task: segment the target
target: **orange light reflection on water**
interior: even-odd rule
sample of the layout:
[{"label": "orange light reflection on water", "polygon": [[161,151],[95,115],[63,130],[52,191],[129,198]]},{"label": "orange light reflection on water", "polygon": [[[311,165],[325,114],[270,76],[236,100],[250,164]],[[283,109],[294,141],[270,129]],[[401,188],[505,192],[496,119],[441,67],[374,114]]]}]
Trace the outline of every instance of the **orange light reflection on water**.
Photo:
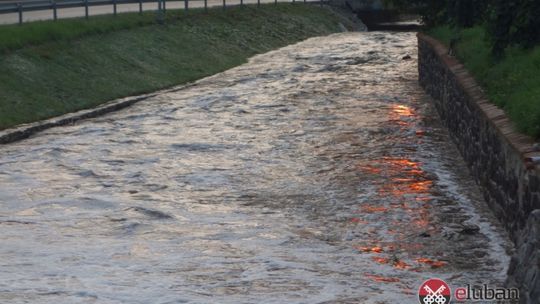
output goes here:
[{"label": "orange light reflection on water", "polygon": [[[381,176],[383,182],[377,185],[375,199],[370,203],[364,203],[358,210],[358,214],[371,214],[370,217],[380,221],[382,217],[386,217],[385,213],[397,212],[402,213],[404,212],[410,216],[404,217],[397,217],[402,220],[392,224],[395,229],[391,229],[385,232],[398,237],[392,242],[385,245],[384,249],[374,240],[370,246],[356,246],[357,251],[374,255],[370,258],[375,263],[387,265],[397,270],[420,271],[427,265],[432,268],[443,267],[447,263],[426,258],[411,258],[411,261],[406,261],[396,258],[395,254],[406,252],[414,256],[423,248],[422,244],[407,239],[410,234],[403,234],[400,227],[410,227],[412,231],[419,231],[424,232],[429,230],[432,224],[431,213],[431,205],[427,203],[433,198],[431,193],[434,183],[427,173],[423,170],[421,162],[406,157],[396,156],[386,156],[356,165],[358,170],[364,174]],[[409,125],[413,121],[407,118],[416,116],[413,109],[404,105],[393,105],[390,112],[390,119],[400,125]],[[371,279],[378,282],[400,282],[397,278],[366,274]],[[354,220],[360,222],[362,217],[360,216]],[[416,135],[424,135],[423,130]]]},{"label": "orange light reflection on water", "polygon": [[362,213],[373,213],[388,212],[388,208],[383,206],[379,206],[365,205],[367,206],[362,206]]},{"label": "orange light reflection on water", "polygon": [[379,282],[393,283],[400,282],[400,279],[391,277],[387,277],[365,273],[364,275],[374,281]]},{"label": "orange light reflection on water", "polygon": [[[422,244],[407,241],[399,227],[409,226],[415,230],[425,232],[431,228],[431,205],[427,203],[432,197],[430,193],[433,183],[422,169],[421,163],[407,158],[393,157],[383,157],[357,167],[364,172],[371,174],[379,174],[385,177],[388,182],[381,183],[376,190],[377,199],[372,203],[363,204],[358,210],[358,214],[382,214],[396,212],[406,212],[409,217],[401,217],[401,221],[393,221],[392,226],[397,228],[388,230],[387,234],[396,235],[397,239],[393,246],[386,248],[390,252],[394,251],[394,246],[400,250],[404,250],[414,254],[422,248]],[[382,264],[390,264],[397,269],[415,270],[409,263],[399,260],[393,263],[384,257],[373,257],[373,261]],[[365,253],[382,253],[383,249],[378,246],[357,246],[356,249]],[[351,222],[366,222],[361,216],[357,216]],[[444,264],[432,262],[427,265],[437,268]],[[427,264],[427,260],[423,260],[422,264]]]},{"label": "orange light reflection on water", "polygon": [[361,246],[356,246],[355,248],[359,251],[366,253],[379,253],[383,252],[383,248],[378,246],[371,247]]},{"label": "orange light reflection on water", "polygon": [[446,265],[446,262],[433,260],[428,258],[419,258],[415,260],[419,263],[430,265],[433,268],[438,268],[442,267]]},{"label": "orange light reflection on water", "polygon": [[408,195],[413,195],[422,199],[429,195],[429,191],[434,183],[426,177],[426,173],[421,168],[421,163],[405,158],[397,158],[385,157],[375,162],[382,172],[389,177],[390,183],[386,183],[379,187],[378,192],[379,196],[384,197],[392,196],[398,198]]},{"label": "orange light reflection on water", "polygon": [[414,111],[410,107],[403,105],[393,105],[392,108],[392,112],[398,115],[403,116],[410,117],[415,116],[415,115]]},{"label": "orange light reflection on water", "polygon": [[406,127],[411,125],[411,118],[415,117],[416,115],[413,110],[413,109],[407,106],[403,105],[393,105],[390,110],[389,116],[389,120],[401,126],[402,126]]},{"label": "orange light reflection on water", "polygon": [[400,269],[408,269],[412,266],[402,261],[396,261],[393,265],[395,268]]},{"label": "orange light reflection on water", "polygon": [[372,257],[372,260],[380,264],[387,264],[391,261],[387,258],[381,257]]}]

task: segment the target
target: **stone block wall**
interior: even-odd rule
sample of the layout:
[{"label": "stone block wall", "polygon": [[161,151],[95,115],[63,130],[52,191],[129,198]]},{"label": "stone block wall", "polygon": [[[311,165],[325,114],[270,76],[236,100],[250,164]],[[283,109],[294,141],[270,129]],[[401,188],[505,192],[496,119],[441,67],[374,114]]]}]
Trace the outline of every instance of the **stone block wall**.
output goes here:
[{"label": "stone block wall", "polygon": [[519,133],[503,111],[488,101],[480,86],[459,61],[448,54],[447,48],[440,42],[424,34],[418,34],[419,80],[421,85],[434,99],[435,105],[443,121],[476,180],[481,187],[487,203],[507,229],[516,246],[516,252],[513,256],[508,274],[507,285],[520,288],[520,303],[540,303],[540,227],[540,168],[534,161],[540,154],[534,140],[527,136]]}]

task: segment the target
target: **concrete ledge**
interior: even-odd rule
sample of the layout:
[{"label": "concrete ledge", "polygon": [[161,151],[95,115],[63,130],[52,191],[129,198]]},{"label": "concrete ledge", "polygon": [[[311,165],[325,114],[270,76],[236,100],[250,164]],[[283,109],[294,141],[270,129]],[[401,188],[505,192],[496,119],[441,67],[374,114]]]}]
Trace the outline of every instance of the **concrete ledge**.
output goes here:
[{"label": "concrete ledge", "polygon": [[98,107],[67,114],[42,121],[20,125],[16,127],[0,131],[0,144],[6,144],[25,139],[31,137],[37,133],[54,127],[70,125],[85,119],[98,117],[108,113],[118,111],[133,105],[139,102],[163,93],[172,92],[180,90],[194,85],[196,83],[190,83],[185,85],[148,94],[123,98],[111,101]]},{"label": "concrete ledge", "polygon": [[521,295],[520,303],[540,303],[540,240],[538,234],[540,228],[540,153],[534,139],[518,132],[515,126],[502,110],[490,102],[474,78],[456,58],[448,55],[448,50],[442,43],[431,37],[418,33],[419,71],[419,82],[432,97],[443,122],[448,129],[477,182],[481,187],[488,204],[507,229],[516,246],[517,250],[512,259],[508,274],[507,285],[519,288]]}]

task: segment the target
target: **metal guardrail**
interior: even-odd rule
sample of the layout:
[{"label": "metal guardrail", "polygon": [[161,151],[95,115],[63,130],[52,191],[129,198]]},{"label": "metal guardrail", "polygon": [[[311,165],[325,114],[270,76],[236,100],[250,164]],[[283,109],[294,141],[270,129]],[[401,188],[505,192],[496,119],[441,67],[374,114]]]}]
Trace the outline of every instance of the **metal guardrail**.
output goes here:
[{"label": "metal guardrail", "polygon": [[[113,14],[117,15],[117,6],[124,4],[139,4],[139,13],[143,13],[143,3],[157,3],[157,11],[166,11],[167,0],[40,0],[15,2],[7,1],[0,1],[0,14],[8,14],[17,13],[19,24],[23,24],[23,13],[25,12],[53,10],[53,21],[58,19],[58,9],[75,8],[85,8],[84,18],[89,18],[89,7],[96,6],[104,6],[113,5]],[[321,3],[320,4],[331,2],[329,0],[292,0],[292,3],[299,2]],[[204,1],[204,9],[208,10],[208,0],[191,0],[191,2],[197,2]],[[182,2],[184,2],[184,9],[188,11],[190,0],[180,0]],[[223,0],[222,4],[223,8],[227,7],[227,0]],[[244,5],[244,0],[240,0],[240,5]],[[261,5],[261,0],[257,0],[257,5]],[[278,0],[274,0],[274,4],[278,4]],[[169,0],[169,2],[174,1],[178,2],[178,0]],[[237,4],[228,6],[237,6]]]}]

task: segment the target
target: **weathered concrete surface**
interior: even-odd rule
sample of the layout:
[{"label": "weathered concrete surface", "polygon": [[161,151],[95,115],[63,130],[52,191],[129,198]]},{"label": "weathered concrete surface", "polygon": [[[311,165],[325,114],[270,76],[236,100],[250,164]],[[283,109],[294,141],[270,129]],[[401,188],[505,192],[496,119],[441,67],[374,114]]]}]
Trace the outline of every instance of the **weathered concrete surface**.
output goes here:
[{"label": "weathered concrete surface", "polygon": [[102,116],[102,115],[123,109],[148,98],[155,96],[157,94],[150,94],[146,95],[133,97],[128,97],[123,99],[110,102],[98,107],[73,113],[71,113],[50,119],[33,123],[25,124],[12,128],[0,131],[0,144],[6,144],[25,139],[37,133],[51,128],[73,124],[81,120]]},{"label": "weathered concrete surface", "polygon": [[518,249],[512,260],[510,267],[508,285],[520,287],[522,295],[522,303],[539,303],[540,266],[538,234],[540,223],[538,212],[540,205],[540,186],[539,167],[530,161],[530,157],[539,157],[540,153],[535,151],[533,138],[518,133],[503,111],[489,102],[474,79],[457,60],[449,55],[446,47],[434,39],[420,33],[418,37],[419,57],[419,76],[420,82],[427,92],[435,98],[435,104],[439,113],[463,156],[476,180],[482,187],[486,200],[494,212],[507,228]]},{"label": "weathered concrete surface", "polygon": [[49,119],[32,123],[24,124],[11,128],[0,131],[0,145],[7,144],[28,138],[38,133],[51,128],[75,124],[76,123],[82,120],[93,118],[124,109],[137,103],[159,95],[184,89],[194,85],[193,83],[189,83],[169,89],[166,89],[152,93],[142,95],[126,97],[108,102],[100,106],[93,108],[70,113]]}]

